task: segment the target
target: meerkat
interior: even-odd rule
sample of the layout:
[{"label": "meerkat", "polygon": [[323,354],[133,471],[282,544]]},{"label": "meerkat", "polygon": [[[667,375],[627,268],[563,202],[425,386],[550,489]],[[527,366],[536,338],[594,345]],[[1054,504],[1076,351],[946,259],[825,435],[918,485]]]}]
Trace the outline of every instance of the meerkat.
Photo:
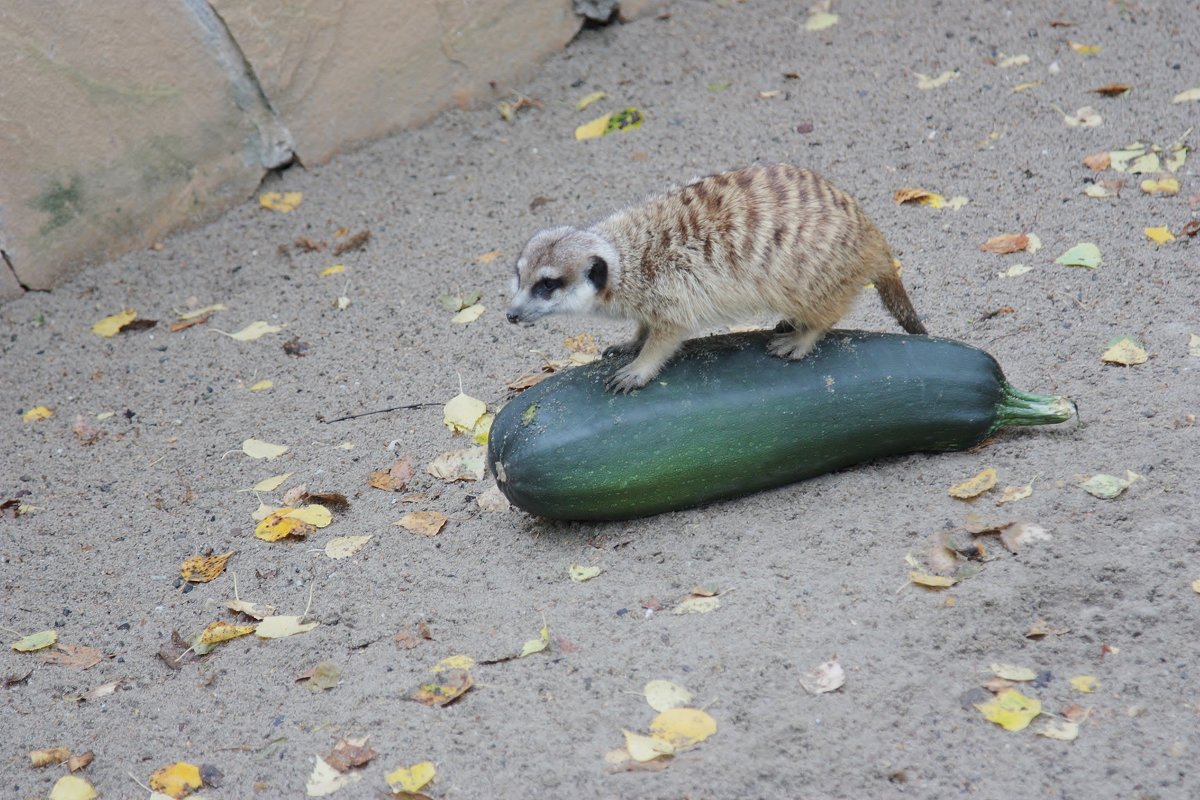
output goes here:
[{"label": "meerkat", "polygon": [[511,323],[531,322],[554,312],[590,312],[638,322],[634,340],[606,349],[604,356],[638,352],[635,358],[615,372],[607,387],[622,394],[644,386],[660,372],[688,335],[706,326],[733,322],[764,313],[779,313],[783,319],[768,351],[786,359],[802,359],[849,308],[865,284],[873,281],[886,308],[909,334],[926,334],[894,266],[894,257],[883,236],[853,198],[813,172],[786,163],[753,166],[698,179],[636,207],[621,210],[588,228],[556,227],[537,232],[524,247],[516,263],[512,301],[506,316]]}]

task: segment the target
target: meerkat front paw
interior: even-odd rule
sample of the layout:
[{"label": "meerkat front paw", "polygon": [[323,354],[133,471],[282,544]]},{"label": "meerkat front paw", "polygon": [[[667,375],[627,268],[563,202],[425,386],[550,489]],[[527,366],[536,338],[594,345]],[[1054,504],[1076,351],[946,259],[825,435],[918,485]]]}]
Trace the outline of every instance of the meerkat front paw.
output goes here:
[{"label": "meerkat front paw", "polygon": [[617,370],[606,383],[606,389],[619,394],[626,394],[636,389],[644,387],[654,376],[653,372],[647,374],[640,370],[635,368],[635,364],[631,363]]},{"label": "meerkat front paw", "polygon": [[605,358],[630,354],[638,351],[643,344],[643,340],[635,339],[629,341],[607,347],[601,355]]}]

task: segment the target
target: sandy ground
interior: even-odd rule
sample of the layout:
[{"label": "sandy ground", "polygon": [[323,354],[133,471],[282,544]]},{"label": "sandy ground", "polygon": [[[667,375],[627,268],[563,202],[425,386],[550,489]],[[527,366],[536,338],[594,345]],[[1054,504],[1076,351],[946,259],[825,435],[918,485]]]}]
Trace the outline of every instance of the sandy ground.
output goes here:
[{"label": "sandy ground", "polygon": [[[430,797],[765,797],[1180,798],[1200,796],[1197,642],[1200,513],[1196,491],[1198,358],[1188,355],[1188,333],[1200,333],[1195,240],[1152,245],[1142,229],[1163,224],[1178,234],[1200,185],[1189,157],[1178,197],[1143,195],[1138,176],[1090,172],[1080,158],[1138,140],[1169,145],[1197,122],[1200,104],[1172,105],[1171,96],[1198,83],[1194,3],[839,3],[840,22],[827,32],[805,32],[800,4],[757,0],[743,3],[676,2],[669,19],[587,31],[520,93],[542,103],[506,124],[491,107],[455,113],[314,170],[292,169],[267,188],[304,192],[303,206],[286,216],[249,203],[215,223],[1,307],[0,493],[37,509],[0,522],[0,600],[6,640],[45,629],[105,656],[87,671],[3,648],[0,675],[27,678],[1,690],[0,795],[43,798],[64,768],[31,769],[27,751],[57,745],[96,754],[85,774],[107,797],[140,797],[152,770],[178,760],[215,767],[225,777],[210,797],[300,797],[316,758],[343,736],[369,736],[378,755],[339,797],[378,797],[390,769],[427,759],[438,765]],[[676,182],[758,159],[794,161],[818,170],[860,198],[904,261],[907,286],[930,331],[988,349],[1019,387],[1077,398],[1086,423],[1010,433],[979,452],[901,456],[719,505],[620,524],[550,524],[518,512],[483,514],[474,500],[490,482],[444,484],[424,472],[436,455],[463,445],[441,426],[441,405],[462,389],[498,407],[512,379],[566,353],[563,338],[588,331],[604,346],[623,339],[626,325],[566,317],[519,329],[503,320],[513,256],[529,233],[548,223],[583,223]],[[631,771],[605,763],[626,729],[645,732],[655,714],[639,693],[649,679],[683,683],[719,724],[717,734],[660,769]],[[907,554],[924,560],[930,535],[962,524],[969,513],[1039,524],[1052,536],[1010,555],[990,536],[982,572],[945,591],[909,586]],[[235,572],[241,597],[299,615],[310,600],[315,630],[276,642],[241,638],[173,671],[156,655],[176,629],[188,638],[227,613]],[[254,539],[255,482],[288,471],[289,486],[346,493],[351,508],[301,542]],[[499,658],[535,636],[546,620],[549,652],[473,669],[476,686],[454,704],[432,709],[404,698],[441,657]],[[971,706],[996,661],[1045,673],[1019,690],[1041,701],[1045,715],[1024,732],[1003,731]],[[628,104],[646,113],[642,129],[581,144],[571,137],[577,123]],[[404,454],[414,460],[416,504],[367,486],[367,476]],[[192,554],[233,550],[225,575],[206,585],[179,586],[179,564]],[[372,231],[367,247],[344,255],[277,249],[303,236],[331,244],[337,228]],[[450,324],[439,293],[480,290],[487,313],[468,326]],[[1077,487],[1080,474],[1144,475],[1119,500],[1098,500]],[[1151,358],[1131,368],[1101,364],[1100,353],[1120,333],[1140,337]],[[128,306],[160,325],[102,340],[88,326]],[[798,676],[836,654],[846,685],[831,694],[806,694]],[[971,200],[959,210],[894,205],[892,192],[909,185]],[[667,612],[697,583],[727,591],[713,613],[679,616]],[[444,512],[451,520],[437,538],[421,538],[391,524],[412,509]],[[990,465],[1001,486],[970,504],[947,496],[947,488]],[[1041,251],[1002,256],[979,251],[989,236],[1036,232]],[[1078,242],[1096,242],[1104,262],[1095,270],[1054,265],[1054,258]],[[341,684],[316,694],[294,676],[324,660],[341,667]],[[204,324],[170,334],[174,310],[220,302],[229,307]],[[873,296],[864,296],[844,326],[894,330]],[[1042,721],[1068,714],[1083,718],[1075,742],[1034,735]],[[321,550],[332,537],[372,535],[357,557],[333,561]],[[1091,199],[1081,192],[1096,177],[1131,181],[1117,199]],[[252,343],[222,337],[258,319],[287,327]],[[271,463],[240,453],[249,436],[291,448]],[[1060,116],[1090,104],[1104,117],[1098,128],[1067,128]],[[434,405],[327,424],[324,419],[409,403]],[[997,508],[998,488],[1029,483],[1031,497]],[[914,76],[953,69],[958,79],[924,92]],[[432,637],[407,650],[393,638],[424,623]],[[70,430],[78,414],[103,435],[86,446]],[[571,562],[604,568],[590,583],[568,580]],[[24,423],[21,413],[39,404],[55,408],[51,420]],[[1087,90],[1117,81],[1134,87],[1111,100]],[[581,114],[574,102],[596,88],[610,97]],[[1033,640],[1024,634],[1037,619],[1062,632]],[[1029,65],[1000,69],[1000,55],[1029,54]],[[86,701],[80,695],[116,680],[116,692]],[[283,351],[292,336],[310,345],[302,358]],[[1092,694],[1070,687],[1076,675],[1096,677]],[[1104,48],[1090,57],[1072,51],[1067,39]],[[1017,262],[1034,268],[1018,278],[996,276]],[[323,279],[317,271],[338,261],[347,272]]]}]

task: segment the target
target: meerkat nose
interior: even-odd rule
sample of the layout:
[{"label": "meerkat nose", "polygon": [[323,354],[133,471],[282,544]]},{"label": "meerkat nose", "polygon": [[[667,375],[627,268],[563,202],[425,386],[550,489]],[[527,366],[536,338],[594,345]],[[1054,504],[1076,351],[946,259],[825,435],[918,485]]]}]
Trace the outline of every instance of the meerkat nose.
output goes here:
[{"label": "meerkat nose", "polygon": [[514,324],[519,322],[520,318],[519,314],[509,310],[506,315],[509,322]]}]

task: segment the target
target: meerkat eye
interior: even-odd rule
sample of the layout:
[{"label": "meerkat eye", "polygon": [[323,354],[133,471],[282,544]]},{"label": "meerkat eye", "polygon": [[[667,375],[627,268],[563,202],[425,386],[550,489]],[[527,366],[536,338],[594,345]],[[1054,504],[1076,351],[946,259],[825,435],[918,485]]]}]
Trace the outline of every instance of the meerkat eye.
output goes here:
[{"label": "meerkat eye", "polygon": [[531,291],[533,295],[542,299],[549,299],[554,292],[563,286],[563,280],[560,278],[543,278],[536,282]]}]

